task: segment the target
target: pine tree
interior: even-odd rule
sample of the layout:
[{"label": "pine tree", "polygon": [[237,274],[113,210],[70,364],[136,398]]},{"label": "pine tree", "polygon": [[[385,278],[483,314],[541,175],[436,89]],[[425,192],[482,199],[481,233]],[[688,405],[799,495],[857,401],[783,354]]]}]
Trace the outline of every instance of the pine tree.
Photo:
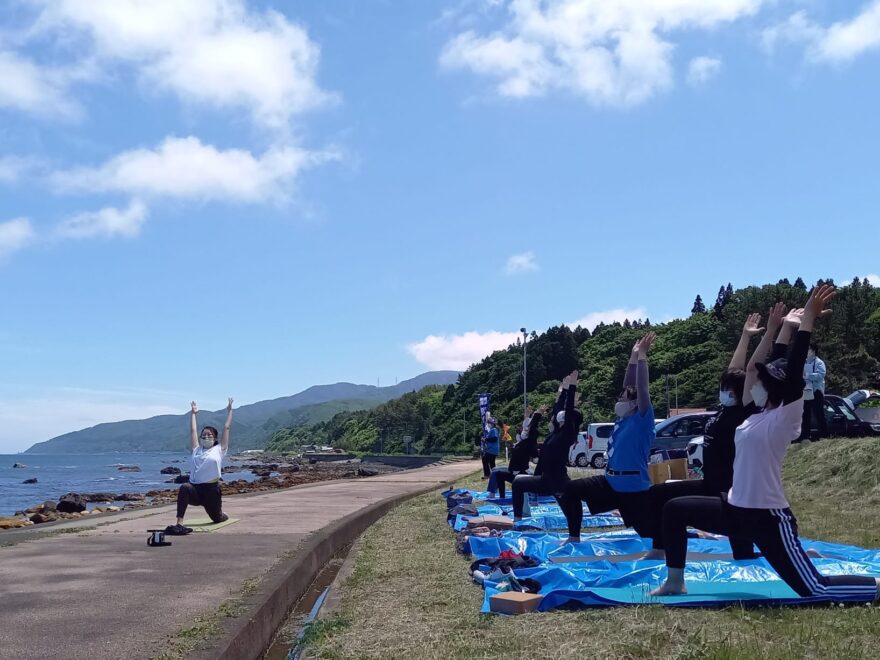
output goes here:
[{"label": "pine tree", "polygon": [[801,277],[797,277],[797,278],[793,286],[798,289],[805,291],[807,290],[807,287],[805,283]]},{"label": "pine tree", "polygon": [[693,314],[700,314],[706,312],[706,308],[704,304],[700,295],[697,295],[691,312]]},{"label": "pine tree", "polygon": [[734,293],[734,291],[731,283],[728,283],[725,292],[725,304],[731,299]]}]

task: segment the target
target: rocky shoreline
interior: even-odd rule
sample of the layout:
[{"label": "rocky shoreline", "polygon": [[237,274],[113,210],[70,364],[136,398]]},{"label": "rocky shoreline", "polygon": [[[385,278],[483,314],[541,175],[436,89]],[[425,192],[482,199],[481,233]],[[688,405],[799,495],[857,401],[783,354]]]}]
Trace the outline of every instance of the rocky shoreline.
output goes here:
[{"label": "rocky shoreline", "polygon": [[[264,492],[328,480],[358,478],[401,471],[401,468],[372,463],[368,465],[361,464],[360,459],[332,462],[317,462],[313,459],[287,457],[272,455],[247,455],[232,457],[223,469],[224,474],[250,471],[258,478],[253,481],[239,479],[222,483],[222,491],[225,496],[256,492]],[[11,517],[0,517],[0,530],[32,526],[50,522],[79,519],[100,513],[147,508],[176,502],[178,488],[172,487],[140,493],[66,493],[57,502],[48,500],[27,509],[17,512]],[[184,474],[177,468],[164,468],[159,472],[173,477],[167,482],[178,484],[188,481],[188,475]]]}]

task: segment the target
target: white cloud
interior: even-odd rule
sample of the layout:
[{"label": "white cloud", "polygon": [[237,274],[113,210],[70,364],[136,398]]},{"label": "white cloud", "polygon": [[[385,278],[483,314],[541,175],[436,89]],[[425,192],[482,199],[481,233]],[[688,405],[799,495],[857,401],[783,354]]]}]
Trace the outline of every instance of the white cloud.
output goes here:
[{"label": "white cloud", "polygon": [[0,260],[22,249],[34,240],[35,234],[29,219],[25,218],[19,218],[0,223]]},{"label": "white cloud", "polygon": [[605,0],[506,0],[495,3],[507,18],[499,28],[485,35],[471,30],[456,35],[447,42],[440,56],[440,65],[447,69],[465,69],[497,80],[496,92],[507,97],[539,96],[554,90],[570,91],[587,98],[593,104],[623,106],[637,104],[671,87],[673,83],[672,54],[675,46],[664,37],[685,30],[709,30],[756,13],[766,0],[619,0],[612,2]]},{"label": "white cloud", "polygon": [[61,71],[39,66],[30,60],[10,51],[0,51],[0,108],[9,108],[42,117],[58,117],[68,119],[77,119],[81,114],[81,109],[75,102],[67,98],[66,89],[70,77]]},{"label": "white cloud", "polygon": [[119,237],[132,238],[138,235],[149,213],[145,204],[139,200],[133,200],[127,209],[119,209],[112,207],[104,208],[96,212],[81,213],[62,222],[56,231],[57,235],[64,238]]},{"label": "white cloud", "polygon": [[771,50],[780,42],[803,43],[807,46],[807,59],[813,62],[846,63],[869,51],[880,48],[880,0],[875,0],[865,6],[856,16],[849,20],[836,22],[827,27],[814,22],[802,11],[794,13],[784,22],[763,31],[763,41],[766,47]]},{"label": "white cloud", "polygon": [[876,274],[869,274],[859,278],[863,280],[867,279],[872,286],[876,287],[880,287],[880,275]]},{"label": "white cloud", "polygon": [[37,24],[37,33],[60,34],[64,43],[84,44],[92,57],[106,66],[121,63],[135,67],[145,90],[173,93],[185,102],[224,108],[241,108],[249,112],[256,123],[276,129],[284,128],[293,116],[326,103],[335,97],[321,89],[315,79],[321,50],[309,37],[305,29],[274,10],[263,12],[251,10],[243,0],[51,0],[37,0],[44,7]]},{"label": "white cloud", "polygon": [[591,332],[599,323],[610,324],[616,322],[622,322],[627,319],[631,321],[638,320],[645,320],[648,316],[647,310],[641,307],[635,308],[620,308],[590,313],[583,317],[573,322],[566,324],[572,328],[579,326],[589,329]]},{"label": "white cloud", "polygon": [[693,58],[689,63],[687,80],[689,84],[696,87],[704,84],[720,72],[722,64],[720,59],[702,56]]},{"label": "white cloud", "polygon": [[463,370],[497,350],[503,349],[514,343],[520,337],[519,333],[490,331],[485,333],[469,332],[459,335],[448,335],[442,336],[430,335],[420,342],[409,344],[406,349],[419,362],[434,370]]},{"label": "white cloud", "polygon": [[505,270],[506,274],[510,275],[522,273],[538,271],[539,267],[534,252],[530,251],[524,253],[512,255],[506,262]]},{"label": "white cloud", "polygon": [[307,168],[337,156],[329,152],[312,152],[294,146],[276,147],[257,157],[247,150],[236,149],[220,150],[193,137],[181,138],[170,137],[155,149],[140,149],[124,152],[95,168],[82,168],[57,172],[53,176],[53,181],[61,190],[89,192],[119,192],[145,197],[165,197],[212,201],[262,202],[283,201],[289,198],[296,176]]}]

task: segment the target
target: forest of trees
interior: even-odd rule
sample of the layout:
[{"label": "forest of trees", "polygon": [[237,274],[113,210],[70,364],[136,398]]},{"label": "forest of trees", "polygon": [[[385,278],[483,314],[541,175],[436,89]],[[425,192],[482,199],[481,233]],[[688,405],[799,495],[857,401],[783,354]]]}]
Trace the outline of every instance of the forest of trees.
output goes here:
[{"label": "forest of trees", "polygon": [[[786,278],[773,285],[735,290],[728,284],[721,286],[715,304],[708,308],[698,295],[690,317],[656,325],[640,319],[598,326],[593,330],[556,326],[529,338],[527,368],[529,402],[535,404],[552,403],[560,379],[574,369],[580,369],[581,408],[586,422],[610,420],[632,343],[650,327],[658,336],[650,359],[651,393],[657,416],[667,416],[666,391],[667,374],[671,387],[676,383],[680,407],[706,407],[717,403],[719,377],[727,365],[747,313],[757,311],[765,318],[770,305],[780,300],[791,306],[803,306],[808,296],[808,286],[799,278],[792,284]],[[420,453],[469,452],[479,432],[478,393],[491,392],[493,414],[515,427],[522,419],[522,347],[516,344],[495,352],[460,375],[457,385],[425,388],[366,411],[344,412],[318,425],[282,429],[274,434],[268,449],[288,450],[308,443],[328,444],[348,450],[401,452],[404,436],[412,438],[412,451]],[[838,289],[831,316],[819,323],[814,335],[828,368],[828,392],[847,394],[858,388],[880,388],[880,289],[867,281],[856,279]]]}]

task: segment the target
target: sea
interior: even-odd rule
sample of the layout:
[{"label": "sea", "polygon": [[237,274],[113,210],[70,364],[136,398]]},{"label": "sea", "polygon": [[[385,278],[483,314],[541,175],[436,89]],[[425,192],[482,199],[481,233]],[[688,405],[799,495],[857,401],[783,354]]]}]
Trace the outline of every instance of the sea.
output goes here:
[{"label": "sea", "polygon": [[[60,496],[70,492],[79,493],[107,492],[116,494],[129,493],[143,493],[156,489],[177,487],[165,482],[175,476],[159,473],[162,468],[171,466],[180,468],[183,473],[189,472],[188,454],[176,452],[172,453],[22,454],[0,454],[0,516],[7,516],[49,500],[57,501]],[[253,481],[256,477],[250,471],[223,474],[225,480],[244,479]],[[140,466],[141,472],[119,471],[119,466]],[[38,480],[36,484],[23,484],[32,477]],[[27,466],[22,468],[12,468],[17,463]],[[223,465],[235,465],[228,458]]]}]

